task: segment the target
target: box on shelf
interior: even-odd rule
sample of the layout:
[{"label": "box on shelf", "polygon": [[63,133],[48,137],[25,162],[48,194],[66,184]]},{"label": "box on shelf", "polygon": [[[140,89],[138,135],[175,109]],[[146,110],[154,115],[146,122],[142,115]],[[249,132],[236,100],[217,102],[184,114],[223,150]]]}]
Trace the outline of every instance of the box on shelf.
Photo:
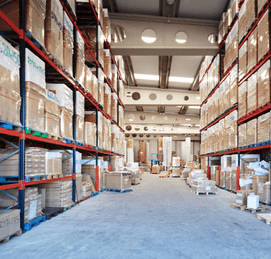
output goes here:
[{"label": "box on shelf", "polygon": [[107,78],[111,78],[111,54],[109,49],[105,49],[104,48],[103,53],[104,67],[103,65],[105,76],[107,76]]},{"label": "box on shelf", "polygon": [[248,38],[248,62],[247,71],[249,71],[256,65],[258,60],[257,56],[258,50],[258,42],[257,33],[258,31],[257,26],[253,31]]},{"label": "box on shelf", "polygon": [[258,24],[258,61],[260,61],[265,54],[270,50],[270,14],[268,9],[267,11],[261,19]]},{"label": "box on shelf", "polygon": [[118,79],[117,66],[115,64],[111,64],[111,74],[112,72],[111,80],[111,84],[114,90],[117,92],[117,85]]},{"label": "box on shelf", "polygon": [[269,141],[270,137],[270,112],[267,113],[262,115],[258,117],[258,126],[257,130],[258,130],[257,138],[258,142],[262,142]]},{"label": "box on shelf", "polygon": [[240,118],[247,114],[247,80],[238,87],[238,112],[239,118]]},{"label": "box on shelf", "polygon": [[245,41],[239,50],[239,79],[241,79],[246,75],[248,71],[247,69],[248,55],[248,45],[247,41]]},{"label": "box on shelf", "polygon": [[63,8],[59,0],[47,0],[46,2],[46,6],[45,29],[45,46],[47,51],[52,54],[55,59],[62,65],[63,65]]},{"label": "box on shelf", "polygon": [[81,116],[77,115],[76,116],[76,141],[80,143],[84,143],[84,120]]},{"label": "box on shelf", "polygon": [[84,143],[88,145],[96,146],[96,124],[92,122],[89,122],[85,121],[84,124]]},{"label": "box on shelf", "polygon": [[84,86],[86,90],[86,91],[90,92],[95,100],[98,101],[98,81],[96,77],[86,65],[85,68],[85,75]]},{"label": "box on shelf", "polygon": [[0,210],[0,220],[1,224],[0,241],[4,240],[4,239],[13,235],[17,233],[20,229],[20,211],[19,209],[16,209],[12,210]]},{"label": "box on shelf", "polygon": [[45,113],[45,131],[49,134],[58,137],[60,137],[60,111],[59,102],[55,94],[47,89],[46,90],[46,94]]},{"label": "box on shelf", "polygon": [[[46,0],[26,0],[26,31],[30,32],[33,37],[44,47],[44,23],[46,7]],[[12,1],[2,1],[0,9],[19,29],[19,0],[14,0]],[[0,22],[0,31],[11,31],[10,27],[3,22]]]},{"label": "box on shelf", "polygon": [[268,60],[258,71],[258,107],[261,107],[266,104],[270,103],[271,100],[270,95],[271,97],[270,88],[270,60]]},{"label": "box on shelf", "polygon": [[116,93],[112,93],[111,96],[111,116],[112,120],[118,121],[117,120],[117,112],[118,98]]},{"label": "box on shelf", "polygon": [[257,118],[252,120],[251,120],[247,122],[247,145],[249,145],[257,143]]},{"label": "box on shelf", "polygon": [[104,103],[103,107],[105,112],[106,113],[110,115],[111,115],[111,88],[109,87],[107,83],[105,83],[104,86]]},{"label": "box on shelf", "polygon": [[256,110],[258,106],[258,94],[257,73],[255,73],[248,79],[247,90],[247,113],[249,113],[252,111]]},{"label": "box on shelf", "polygon": [[246,6],[247,14],[246,13],[247,21],[247,27],[248,29],[251,28],[252,25],[256,19],[257,15],[257,1],[255,0],[249,0],[245,1],[247,2]]},{"label": "box on shelf", "polygon": [[64,12],[63,19],[64,17],[63,26],[63,65],[65,69],[69,72],[69,74],[73,76],[73,52],[74,46],[73,29],[73,25],[70,19],[66,13],[64,10]]},{"label": "box on shelf", "polygon": [[[20,108],[21,104],[19,76],[20,59],[19,52],[8,43],[5,39],[0,36],[0,44],[5,48],[7,52],[0,51],[0,71],[1,75],[0,80],[0,120],[2,120],[19,125],[20,125]],[[10,52],[10,55],[6,54]]]},{"label": "box on shelf", "polygon": [[236,197],[236,203],[242,205],[247,205],[247,196],[251,195],[249,194],[253,195],[255,194],[253,190],[239,190],[237,191],[236,192],[237,196]]},{"label": "box on shelf", "polygon": [[[231,107],[238,102],[238,67],[239,66],[235,65],[230,72],[229,79],[230,97],[230,107]],[[214,117],[216,117],[220,114],[216,114],[218,115]],[[214,110],[217,111],[217,109]],[[217,96],[216,98],[218,98]]]},{"label": "box on shelf", "polygon": [[267,204],[270,204],[270,196],[271,198],[270,193],[270,182],[265,182],[267,183],[262,182],[258,182],[257,189],[257,195],[259,195],[259,201],[263,202]]},{"label": "box on shelf", "polygon": [[252,184],[253,191],[254,191],[257,196],[258,193],[258,187],[259,183],[264,183],[268,181],[269,180],[269,176],[267,175],[253,175],[252,178],[253,183]]},{"label": "box on shelf", "polygon": [[238,18],[239,27],[238,25],[239,29],[238,31],[239,37],[239,43],[240,43],[242,39],[243,39],[247,32],[247,1],[244,1],[243,5],[242,5],[240,10],[239,13],[239,20]]},{"label": "box on shelf", "polygon": [[82,192],[82,176],[81,174],[77,174],[75,178],[76,182],[75,200],[77,203],[77,201],[81,201],[83,197]]},{"label": "box on shelf", "polygon": [[104,12],[103,19],[103,24],[104,34],[105,40],[106,38],[109,43],[111,42],[111,23],[110,21],[108,9],[103,9],[103,14]]},{"label": "box on shelf", "polygon": [[[98,123],[98,147],[101,148],[102,148],[103,142],[103,120],[105,120],[102,113],[100,112],[98,112],[98,119],[97,117]],[[96,128],[97,127],[96,120],[96,112],[94,111],[85,111],[85,119],[84,117],[85,122],[91,122],[96,124]]]},{"label": "box on shelf", "polygon": [[119,105],[119,120],[118,124],[123,130],[125,125],[124,118],[124,110],[121,105],[120,107]]},{"label": "box on shelf", "polygon": [[58,152],[54,152],[50,151],[52,152],[46,152],[45,156],[46,166],[46,175],[62,175],[62,153]]}]

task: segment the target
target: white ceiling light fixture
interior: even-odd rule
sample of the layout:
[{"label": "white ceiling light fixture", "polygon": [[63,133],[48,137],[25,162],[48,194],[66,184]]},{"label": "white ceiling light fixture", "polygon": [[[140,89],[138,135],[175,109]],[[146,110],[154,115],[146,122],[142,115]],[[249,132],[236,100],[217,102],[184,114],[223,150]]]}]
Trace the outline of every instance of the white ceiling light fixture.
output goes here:
[{"label": "white ceiling light fixture", "polygon": [[198,124],[195,125],[196,127],[200,127],[200,125]]},{"label": "white ceiling light fixture", "polygon": [[200,98],[200,96],[198,96],[195,98],[199,100]]},{"label": "white ceiling light fixture", "polygon": [[141,38],[144,42],[149,44],[155,42],[157,38],[156,37],[156,32],[152,29],[145,29],[142,33]]},{"label": "white ceiling light fixture", "polygon": [[180,31],[176,33],[175,37],[175,41],[180,44],[182,44],[186,43],[187,39],[187,34],[185,32],[181,31]]},{"label": "white ceiling light fixture", "polygon": [[190,124],[180,124],[180,126],[190,127],[192,125]]},{"label": "white ceiling light fixture", "polygon": [[[135,78],[135,79],[142,80],[159,81],[159,75],[142,74],[134,74]],[[194,78],[182,77],[169,77],[169,82],[185,83],[189,83],[189,84],[193,82]]]},{"label": "white ceiling light fixture", "polygon": [[191,118],[186,118],[186,121],[191,121]]},{"label": "white ceiling light fixture", "polygon": [[201,107],[199,106],[189,106],[190,109],[199,109]]}]

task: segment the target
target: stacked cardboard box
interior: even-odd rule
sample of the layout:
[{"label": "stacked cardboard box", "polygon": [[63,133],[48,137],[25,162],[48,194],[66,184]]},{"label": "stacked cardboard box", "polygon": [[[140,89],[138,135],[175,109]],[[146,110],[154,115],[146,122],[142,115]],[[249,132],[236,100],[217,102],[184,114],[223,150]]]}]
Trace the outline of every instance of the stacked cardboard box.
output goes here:
[{"label": "stacked cardboard box", "polygon": [[115,171],[113,172],[108,172],[106,175],[106,188],[112,190],[121,190],[119,191],[130,189],[131,187],[130,173],[127,171]]},{"label": "stacked cardboard box", "polygon": [[[238,102],[238,67],[239,66],[235,65],[230,72],[229,78],[230,98],[230,104],[229,106],[231,107]],[[216,114],[215,118],[216,117],[221,114]],[[218,98],[218,97],[219,96],[215,97]],[[217,109],[214,110],[217,111]],[[218,103],[218,100],[217,101]]]},{"label": "stacked cardboard box", "polygon": [[[20,92],[19,75],[19,71],[20,61],[19,52],[10,44],[0,36],[0,45],[6,49],[6,52],[0,51],[0,70],[1,74],[0,81],[0,119],[5,121],[20,125],[20,111],[21,101]],[[11,52],[11,55],[6,54]]]},{"label": "stacked cardboard box", "polygon": [[[32,176],[45,175],[45,157],[44,159],[45,153],[44,155],[40,148],[26,148],[25,153],[25,176]],[[10,156],[4,160],[0,163],[0,175],[3,176],[14,176],[18,177],[19,161],[19,153],[15,153],[16,150],[12,149],[0,149],[0,157],[3,158],[7,156]]]},{"label": "stacked cardboard box", "polygon": [[[105,120],[105,118],[103,118],[103,114],[100,112],[98,112],[98,119],[97,117],[98,123],[98,147],[102,148],[103,144],[103,120]],[[86,111],[85,114],[85,122],[91,122],[96,124],[96,112],[92,112]],[[96,126],[97,128],[97,125]]]},{"label": "stacked cardboard box", "polygon": [[88,145],[96,146],[96,124],[92,122],[89,122],[85,121],[84,124],[84,143]]},{"label": "stacked cardboard box", "polygon": [[[258,194],[258,189],[259,185],[260,187],[260,193],[263,193],[263,189],[262,190],[261,188],[263,188],[263,185],[265,183],[269,180],[269,176],[267,175],[253,175],[252,178],[252,186],[253,190],[257,196]],[[262,184],[262,185],[260,184],[261,182]]]},{"label": "stacked cardboard box", "polygon": [[[42,215],[42,208],[41,203],[42,195],[38,194],[38,188],[34,187],[26,187],[25,190],[25,196],[24,219],[24,223],[27,223],[36,218]],[[13,206],[15,202],[15,199],[18,199],[18,189],[11,189],[4,191],[8,194],[12,196],[9,196],[5,194],[0,192],[0,206],[2,207],[6,207]]]},{"label": "stacked cardboard box", "polygon": [[238,19],[239,27],[238,25],[239,29],[238,31],[239,37],[239,42],[241,42],[241,41],[246,34],[247,32],[247,14],[248,16],[247,11],[247,1],[244,1],[244,2],[239,12],[239,21]]},{"label": "stacked cardboard box", "polygon": [[69,139],[73,139],[73,109],[73,94],[72,90],[67,87],[66,85],[62,84],[46,84],[46,88],[50,91],[56,94],[57,99],[59,100],[60,108],[60,129],[61,137]]},{"label": "stacked cardboard box", "polygon": [[45,113],[45,131],[49,134],[58,137],[60,137],[60,111],[59,102],[55,94],[47,89],[46,90],[46,94]]},{"label": "stacked cardboard box", "polygon": [[254,119],[247,122],[247,145],[249,145],[257,143],[257,119]]},{"label": "stacked cardboard box", "polygon": [[248,38],[248,62],[247,71],[250,71],[256,64],[258,60],[257,55],[258,50],[257,37],[257,26],[253,31]]},{"label": "stacked cardboard box", "polygon": [[216,193],[217,191],[217,187],[215,186],[216,182],[215,181],[207,180],[194,180],[192,185],[191,186],[192,191],[198,193]]},{"label": "stacked cardboard box", "polygon": [[58,152],[57,152],[49,151],[51,152],[46,152],[45,158],[46,166],[46,175],[55,175],[62,176],[62,153]]},{"label": "stacked cardboard box", "polygon": [[115,64],[111,64],[111,74],[112,72],[111,80],[111,84],[114,90],[117,92],[117,85],[118,79],[117,66]]},{"label": "stacked cardboard box", "polygon": [[268,60],[258,71],[258,107],[260,107],[266,104],[270,103],[271,99],[270,86],[270,60]]},{"label": "stacked cardboard box", "polygon": [[268,9],[267,11],[261,19],[258,24],[258,61],[260,61],[265,54],[270,50],[270,12]]},{"label": "stacked cardboard box", "polygon": [[262,142],[269,141],[270,137],[270,114],[269,112],[267,113],[262,115],[258,117],[258,124],[257,131],[258,129],[257,140],[258,142]]},{"label": "stacked cardboard box", "polygon": [[73,50],[74,46],[73,29],[73,25],[65,11],[63,16],[64,20],[63,25],[63,62],[64,68],[68,71],[70,75],[73,75]]},{"label": "stacked cardboard box", "polygon": [[46,7],[45,28],[45,46],[47,51],[52,54],[55,59],[62,65],[63,65],[63,8],[59,0],[47,0],[46,3]]},{"label": "stacked cardboard box", "polygon": [[84,81],[85,77],[84,72],[85,74],[85,62],[84,41],[80,33],[77,30],[76,38],[77,36],[76,43],[76,72],[75,79],[82,85],[84,85]]},{"label": "stacked cardboard box", "polygon": [[106,76],[108,77],[106,78],[111,78],[111,54],[109,49],[104,49],[106,50],[103,50],[104,68],[105,77]]},{"label": "stacked cardboard box", "polygon": [[204,172],[203,170],[193,170],[190,174],[189,172],[188,182],[190,185],[191,187],[194,183],[194,181],[199,180],[197,181],[208,180],[207,177],[207,176]]},{"label": "stacked cardboard box", "polygon": [[140,140],[139,143],[138,158],[138,162],[143,163],[147,162],[146,161],[146,142],[144,140]]},{"label": "stacked cardboard box", "polygon": [[124,110],[121,105],[120,107],[119,105],[119,125],[123,130],[125,125],[124,114]]},{"label": "stacked cardboard box", "polygon": [[118,98],[116,93],[112,93],[111,98],[111,116],[112,120],[116,121],[117,123],[117,110],[118,102]]},{"label": "stacked cardboard box", "polygon": [[245,41],[239,50],[239,79],[241,79],[246,75],[248,71],[247,70],[247,63],[248,49],[248,45],[247,41]]},{"label": "stacked cardboard box", "polygon": [[257,73],[254,73],[248,80],[248,82],[247,87],[248,85],[247,92],[247,113],[248,113],[257,109],[258,105],[258,93],[257,88],[258,90],[257,83]]},{"label": "stacked cardboard box", "polygon": [[72,180],[64,180],[62,181],[51,182],[40,186],[38,187],[46,188],[46,199],[45,201],[46,207],[68,207],[72,205],[73,205],[72,196]]},{"label": "stacked cardboard box", "polygon": [[46,86],[45,79],[45,63],[34,54],[28,49],[26,49],[26,64],[25,68],[26,76],[25,74],[26,88],[26,126],[35,130],[39,131],[44,132],[45,128],[44,124],[45,124],[44,116],[45,114],[44,108],[45,108],[46,97],[46,93],[45,86]]},{"label": "stacked cardboard box", "polygon": [[252,195],[256,194],[255,193],[254,191],[250,190],[241,190],[237,191],[237,193],[236,200],[235,200],[237,204],[243,205],[247,205],[247,196]]},{"label": "stacked cardboard box", "polygon": [[257,195],[259,195],[259,199],[262,203],[263,202],[267,204],[270,204],[271,199],[269,198],[271,198],[270,191],[270,186],[271,188],[270,182],[262,183],[264,182],[258,182],[257,191]]},{"label": "stacked cardboard box", "polygon": [[111,121],[107,119],[104,118],[103,123],[103,130],[102,128],[103,134],[103,145],[102,145],[104,149],[112,151],[111,150]]},{"label": "stacked cardboard box", "polygon": [[111,23],[109,17],[108,9],[103,9],[103,14],[104,12],[103,19],[103,26],[105,40],[106,38],[109,43],[111,42]]},{"label": "stacked cardboard box", "polygon": [[[33,37],[44,47],[44,23],[46,7],[46,0],[25,0],[26,8],[26,31],[30,32]],[[15,0],[11,1],[1,1],[1,5],[0,9],[19,29],[19,0]],[[10,27],[3,22],[0,22],[0,31],[11,31]]]},{"label": "stacked cardboard box", "polygon": [[247,81],[244,82],[244,83],[239,86],[238,91],[238,110],[239,118],[240,118],[247,114]]}]

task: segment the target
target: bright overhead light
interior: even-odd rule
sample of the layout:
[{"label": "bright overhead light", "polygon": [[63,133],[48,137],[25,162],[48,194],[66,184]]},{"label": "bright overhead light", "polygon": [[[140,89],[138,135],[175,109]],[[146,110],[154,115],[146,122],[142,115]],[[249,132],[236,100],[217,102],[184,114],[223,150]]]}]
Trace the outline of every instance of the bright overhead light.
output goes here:
[{"label": "bright overhead light", "polygon": [[195,125],[196,127],[200,127],[200,125],[198,124]]},{"label": "bright overhead light", "polygon": [[199,109],[201,107],[199,106],[189,106],[189,108],[194,109]]},{"label": "bright overhead light", "polygon": [[186,40],[184,40],[176,39],[176,42],[182,44],[186,42]]},{"label": "bright overhead light", "polygon": [[[159,81],[159,75],[140,74],[134,74],[136,80],[137,79],[148,80],[155,81]],[[169,77],[169,82],[173,82],[186,83],[192,83],[194,79],[193,78],[179,77]]]},{"label": "bright overhead light", "polygon": [[188,127],[192,125],[190,124],[180,124],[180,126],[188,126]]},{"label": "bright overhead light", "polygon": [[186,121],[191,121],[191,118],[187,118]]},{"label": "bright overhead light", "polygon": [[200,96],[198,96],[195,98],[199,100],[200,98]]},{"label": "bright overhead light", "polygon": [[147,43],[152,43],[156,41],[156,38],[154,37],[141,37],[144,42]]}]

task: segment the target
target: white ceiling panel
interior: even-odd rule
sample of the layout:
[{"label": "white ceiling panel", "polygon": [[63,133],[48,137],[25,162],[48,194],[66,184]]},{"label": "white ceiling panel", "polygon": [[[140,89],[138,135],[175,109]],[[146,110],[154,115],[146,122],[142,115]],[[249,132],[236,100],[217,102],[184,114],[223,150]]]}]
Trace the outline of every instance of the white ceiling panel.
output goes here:
[{"label": "white ceiling panel", "polygon": [[219,20],[222,14],[229,2],[229,0],[181,0],[179,11],[179,17],[186,18],[204,19],[207,20]]}]

